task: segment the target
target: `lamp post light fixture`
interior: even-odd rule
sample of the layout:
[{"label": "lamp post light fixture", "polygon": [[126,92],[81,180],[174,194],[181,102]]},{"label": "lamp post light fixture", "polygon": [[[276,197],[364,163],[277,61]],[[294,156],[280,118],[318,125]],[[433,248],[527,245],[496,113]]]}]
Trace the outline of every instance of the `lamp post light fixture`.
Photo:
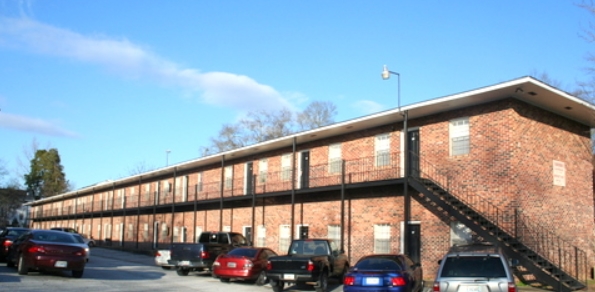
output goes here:
[{"label": "lamp post light fixture", "polygon": [[391,74],[394,75],[396,75],[398,80],[398,107],[400,111],[400,90],[401,92],[400,85],[400,75],[399,73],[388,70],[387,66],[385,65],[384,64],[383,70],[381,74],[383,80],[387,80],[389,79]]},{"label": "lamp post light fixture", "polygon": [[[404,222],[403,226],[404,230],[403,249],[403,254],[411,255],[410,248],[410,240],[411,236],[409,226],[411,214],[411,199],[408,193],[410,169],[409,141],[408,120],[408,111],[400,112],[403,116],[403,133],[404,137],[403,150],[403,167],[404,165],[403,181],[404,214]],[[398,76],[398,110],[401,111],[400,102],[400,74],[389,70],[385,64],[381,75],[384,80],[389,79],[391,74]]]}]

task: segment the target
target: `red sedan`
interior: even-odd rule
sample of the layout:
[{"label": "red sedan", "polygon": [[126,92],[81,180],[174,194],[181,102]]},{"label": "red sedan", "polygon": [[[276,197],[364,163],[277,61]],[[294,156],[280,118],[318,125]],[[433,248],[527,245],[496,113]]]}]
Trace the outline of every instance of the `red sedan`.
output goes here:
[{"label": "red sedan", "polygon": [[71,270],[73,278],[78,278],[82,277],[86,262],[86,253],[84,249],[71,234],[65,232],[49,230],[41,230],[33,229],[26,232],[16,239],[10,249],[6,260],[9,267],[16,265],[19,275],[26,275],[30,271],[48,270],[52,271]]},{"label": "red sedan", "polygon": [[213,265],[213,275],[219,278],[221,282],[228,282],[232,279],[237,280],[242,280],[255,281],[255,284],[261,286],[267,283],[266,270],[266,265],[269,257],[278,256],[275,252],[268,248],[262,247],[238,247],[225,254],[218,256]]}]

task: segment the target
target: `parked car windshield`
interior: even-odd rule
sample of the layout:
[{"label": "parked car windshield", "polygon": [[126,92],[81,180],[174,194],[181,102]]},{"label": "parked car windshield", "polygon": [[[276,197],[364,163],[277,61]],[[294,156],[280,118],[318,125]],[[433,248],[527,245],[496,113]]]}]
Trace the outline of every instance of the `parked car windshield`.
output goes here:
[{"label": "parked car windshield", "polygon": [[447,257],[440,277],[479,277],[498,278],[507,276],[501,259],[500,257],[480,256],[472,256],[456,257]]},{"label": "parked car windshield", "polygon": [[368,258],[360,261],[355,265],[355,269],[362,270],[403,270],[402,266],[398,263],[391,259],[383,258]]},{"label": "parked car windshield", "polygon": [[256,255],[257,251],[256,249],[242,248],[236,248],[227,253],[229,254],[227,255],[242,256],[252,258]]}]

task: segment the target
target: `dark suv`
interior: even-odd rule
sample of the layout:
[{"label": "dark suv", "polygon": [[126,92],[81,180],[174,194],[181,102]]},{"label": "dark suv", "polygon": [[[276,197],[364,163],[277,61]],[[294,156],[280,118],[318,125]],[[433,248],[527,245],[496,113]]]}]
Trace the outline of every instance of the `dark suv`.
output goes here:
[{"label": "dark suv", "polygon": [[433,292],[516,292],[517,290],[511,267],[513,262],[509,261],[506,256],[498,246],[487,243],[478,243],[474,244],[459,246],[453,246],[445,256],[439,262],[440,266],[433,287]]}]

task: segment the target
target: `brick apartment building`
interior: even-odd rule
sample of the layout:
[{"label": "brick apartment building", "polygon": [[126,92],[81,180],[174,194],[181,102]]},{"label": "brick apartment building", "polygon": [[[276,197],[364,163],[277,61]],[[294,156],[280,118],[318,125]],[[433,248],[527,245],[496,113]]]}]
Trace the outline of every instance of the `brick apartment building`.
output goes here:
[{"label": "brick apartment building", "polygon": [[522,260],[517,275],[524,282],[545,286],[561,285],[568,291],[580,288],[590,273],[595,245],[593,174],[590,128],[595,124],[595,106],[530,77],[524,77],[510,81],[450,96],[442,97],[209,156],[114,181],[110,181],[31,203],[33,228],[47,228],[61,226],[72,227],[116,248],[146,250],[165,247],[172,242],[192,242],[202,230],[230,230],[243,232],[256,246],[268,246],[283,254],[293,237],[329,237],[341,242],[352,263],[365,254],[407,252],[416,260],[421,262],[428,280],[434,277],[438,261],[451,245],[480,240],[498,243],[512,256]]}]

